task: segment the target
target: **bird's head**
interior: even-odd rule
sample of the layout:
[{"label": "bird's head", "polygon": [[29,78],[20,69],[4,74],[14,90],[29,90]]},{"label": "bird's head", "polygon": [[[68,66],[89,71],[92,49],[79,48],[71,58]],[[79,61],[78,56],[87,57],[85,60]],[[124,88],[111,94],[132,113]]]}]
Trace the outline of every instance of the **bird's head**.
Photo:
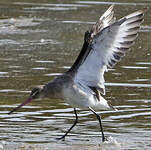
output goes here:
[{"label": "bird's head", "polygon": [[29,97],[27,98],[29,99],[27,99],[22,103],[18,106],[8,113],[8,114],[12,114],[12,113],[20,108],[25,105],[32,101],[33,99],[37,99],[45,96],[44,95],[43,88],[44,90],[43,86],[38,86],[40,87],[33,88],[31,92]]},{"label": "bird's head", "polygon": [[36,99],[40,98],[43,91],[43,87],[40,86],[38,87],[33,88],[31,92],[29,97],[33,98],[31,99]]}]

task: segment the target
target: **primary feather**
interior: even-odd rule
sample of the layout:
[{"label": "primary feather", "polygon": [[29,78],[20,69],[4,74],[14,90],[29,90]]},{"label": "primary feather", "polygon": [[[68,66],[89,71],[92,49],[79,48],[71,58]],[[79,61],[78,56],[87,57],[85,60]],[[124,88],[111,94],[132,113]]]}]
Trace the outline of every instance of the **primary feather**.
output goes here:
[{"label": "primary feather", "polygon": [[143,21],[143,19],[144,13],[146,9],[143,9],[135,12],[115,22],[115,17],[112,15],[114,14],[113,9],[113,4],[99,19],[99,21],[94,25],[90,31],[86,33],[85,38],[84,45],[80,54],[78,58],[78,61],[76,61],[69,71],[74,72],[74,79],[75,83],[79,83],[85,85],[89,87],[94,87],[96,91],[97,90],[98,90],[103,94],[105,94],[104,79],[104,73],[107,69],[107,67],[113,67],[119,60],[120,62],[121,57],[124,56],[128,49],[134,44],[134,40],[136,39],[140,26]]},{"label": "primary feather", "polygon": [[114,12],[113,9],[114,5],[111,5],[108,9],[99,19],[96,23],[96,24],[92,26],[91,30],[86,32],[84,38],[84,43],[80,53],[75,62],[72,66],[67,72],[67,73],[74,74],[82,63],[86,58],[88,55],[91,49],[88,48],[88,47],[92,41],[95,35],[101,31],[101,30],[115,22]]}]

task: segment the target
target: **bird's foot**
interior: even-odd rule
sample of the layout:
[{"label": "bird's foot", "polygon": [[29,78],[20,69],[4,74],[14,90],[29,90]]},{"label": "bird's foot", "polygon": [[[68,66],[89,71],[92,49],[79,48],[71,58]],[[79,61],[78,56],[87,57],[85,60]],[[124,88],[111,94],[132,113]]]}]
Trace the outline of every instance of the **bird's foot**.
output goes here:
[{"label": "bird's foot", "polygon": [[56,140],[60,140],[65,141],[65,137],[63,136],[59,138],[56,138]]},{"label": "bird's foot", "polygon": [[108,137],[103,137],[102,139],[102,143],[103,142],[109,141]]}]

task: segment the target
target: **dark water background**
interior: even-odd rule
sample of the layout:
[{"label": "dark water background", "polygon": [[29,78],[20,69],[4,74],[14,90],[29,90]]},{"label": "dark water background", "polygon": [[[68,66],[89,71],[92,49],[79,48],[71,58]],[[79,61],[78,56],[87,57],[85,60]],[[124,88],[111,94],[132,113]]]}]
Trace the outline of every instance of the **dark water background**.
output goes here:
[{"label": "dark water background", "polygon": [[110,100],[119,111],[115,112],[111,111],[100,111],[99,114],[102,115],[105,135],[111,138],[111,142],[104,144],[101,143],[101,137],[97,120],[93,114],[86,110],[79,110],[80,121],[67,138],[65,142],[54,140],[58,137],[62,135],[72,124],[74,118],[73,109],[61,100],[52,100],[44,99],[40,101],[34,101],[28,105],[11,115],[7,115],[8,111],[15,107],[28,97],[30,90],[35,86],[44,84],[51,80],[54,76],[66,71],[72,64],[78,55],[82,45],[84,32],[90,28],[91,26],[99,17],[111,4],[115,4],[115,14],[117,18],[122,17],[127,14],[142,8],[151,6],[151,0],[136,0],[100,1],[56,0],[1,0],[0,3],[0,144],[0,149],[11,149],[45,150],[49,149],[54,150],[62,149],[100,150],[114,149],[135,150],[149,150],[151,146],[151,48],[151,19],[151,7],[145,15],[145,21],[142,26],[136,43],[126,57],[105,75],[107,93],[105,99]]}]

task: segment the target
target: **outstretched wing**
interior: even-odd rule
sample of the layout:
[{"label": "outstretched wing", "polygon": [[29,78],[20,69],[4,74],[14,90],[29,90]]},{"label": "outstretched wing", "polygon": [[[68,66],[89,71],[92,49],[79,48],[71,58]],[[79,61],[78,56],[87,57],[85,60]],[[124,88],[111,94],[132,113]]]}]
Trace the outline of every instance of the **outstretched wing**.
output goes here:
[{"label": "outstretched wing", "polygon": [[[93,27],[90,33],[89,37],[87,41],[84,41],[88,43],[87,44],[84,51],[82,48],[84,54],[79,57],[80,63],[76,62],[77,68],[76,67],[72,68],[75,69],[74,71],[76,70],[75,74],[75,78],[74,78],[76,83],[82,83],[85,85],[89,86],[90,88],[94,88],[98,90],[103,94],[105,94],[104,81],[104,71],[107,70],[107,67],[112,67],[120,60],[122,56],[124,56],[128,49],[134,44],[134,40],[136,39],[140,26],[143,21],[143,19],[144,13],[146,9],[142,9],[127,16],[115,22],[114,23],[113,18],[112,16],[109,22],[108,20],[106,26],[104,22],[104,28],[101,24],[102,22],[101,20],[96,23],[96,27]],[[97,26],[98,28],[100,23],[100,28],[101,29],[97,30]]]},{"label": "outstretched wing", "polygon": [[89,53],[90,49],[88,49],[89,44],[93,41],[92,40],[97,33],[98,33],[104,28],[110,25],[115,22],[114,11],[113,12],[114,5],[111,5],[104,14],[103,14],[92,28],[91,30],[86,32],[85,35],[84,39],[84,43],[80,53],[74,64],[72,66],[67,72],[67,73],[74,74],[75,74],[75,73],[81,64],[85,59]]},{"label": "outstretched wing", "polygon": [[114,5],[111,5],[107,10],[99,19],[96,23],[95,26],[94,24],[90,32],[91,36],[91,38],[92,40],[94,36],[103,29],[108,26],[112,24],[116,21],[116,18],[114,16],[114,10],[113,12]]}]

